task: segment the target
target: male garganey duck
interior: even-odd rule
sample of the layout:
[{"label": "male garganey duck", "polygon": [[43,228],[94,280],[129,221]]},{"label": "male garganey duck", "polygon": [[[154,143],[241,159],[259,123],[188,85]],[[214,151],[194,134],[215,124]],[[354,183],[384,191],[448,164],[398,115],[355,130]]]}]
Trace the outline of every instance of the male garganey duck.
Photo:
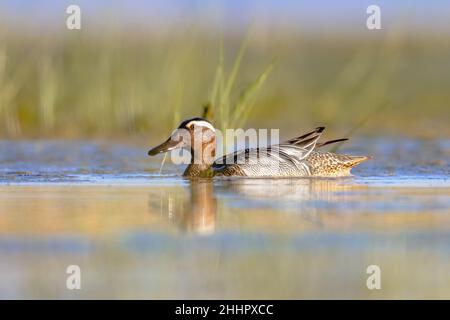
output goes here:
[{"label": "male garganey duck", "polygon": [[354,156],[325,152],[320,152],[316,150],[328,144],[348,140],[344,139],[331,140],[321,143],[317,142],[325,128],[319,127],[308,133],[279,144],[260,148],[249,148],[232,153],[215,160],[216,132],[212,124],[205,119],[197,117],[183,121],[165,142],[155,147],[148,152],[150,156],[180,148],[190,149],[191,161],[182,176],[189,177],[238,176],[255,177],[340,177],[350,175],[350,170],[355,166],[370,158],[365,156]]}]

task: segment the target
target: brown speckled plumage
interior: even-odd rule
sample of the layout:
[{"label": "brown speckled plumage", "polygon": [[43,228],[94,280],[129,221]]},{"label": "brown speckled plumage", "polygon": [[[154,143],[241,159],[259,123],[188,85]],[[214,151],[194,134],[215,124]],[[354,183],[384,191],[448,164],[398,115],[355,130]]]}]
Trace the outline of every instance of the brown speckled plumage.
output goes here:
[{"label": "brown speckled plumage", "polygon": [[350,175],[350,170],[355,166],[364,161],[366,161],[369,157],[361,156],[352,156],[327,152],[323,153],[319,152],[312,152],[304,161],[309,168],[311,176],[318,176],[331,177],[346,176]]},{"label": "brown speckled plumage", "polygon": [[245,172],[240,168],[238,164],[231,164],[219,169],[214,171],[214,176],[246,176]]},{"label": "brown speckled plumage", "polygon": [[212,169],[211,170],[211,165],[199,164],[190,164],[185,170],[182,176],[189,177],[210,178],[214,176],[215,175]]}]

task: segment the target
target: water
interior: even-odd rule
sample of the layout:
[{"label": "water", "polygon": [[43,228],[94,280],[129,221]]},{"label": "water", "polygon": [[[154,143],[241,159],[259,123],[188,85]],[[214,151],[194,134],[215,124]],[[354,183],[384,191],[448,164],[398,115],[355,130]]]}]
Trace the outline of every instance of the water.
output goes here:
[{"label": "water", "polygon": [[[354,177],[339,179],[232,179],[190,181],[179,177],[184,169],[168,164],[159,175],[160,159],[147,158],[145,148],[106,142],[72,141],[0,141],[0,298],[329,298],[450,298],[450,183],[450,140],[365,139],[354,142],[343,151],[355,154],[371,154],[375,159],[354,169]],[[82,273],[82,290],[66,290],[66,267],[74,264],[80,266]],[[381,269],[382,290],[368,290],[366,267],[377,264]]]}]

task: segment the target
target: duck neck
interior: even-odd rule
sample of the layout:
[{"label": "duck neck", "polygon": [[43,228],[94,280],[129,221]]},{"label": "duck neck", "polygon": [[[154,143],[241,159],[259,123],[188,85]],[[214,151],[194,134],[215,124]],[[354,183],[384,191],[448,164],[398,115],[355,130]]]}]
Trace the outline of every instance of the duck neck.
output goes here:
[{"label": "duck neck", "polygon": [[191,148],[191,162],[186,169],[183,175],[190,177],[212,177],[213,172],[211,167],[214,161],[215,155],[215,141],[213,141],[202,145],[204,146],[200,149]]}]

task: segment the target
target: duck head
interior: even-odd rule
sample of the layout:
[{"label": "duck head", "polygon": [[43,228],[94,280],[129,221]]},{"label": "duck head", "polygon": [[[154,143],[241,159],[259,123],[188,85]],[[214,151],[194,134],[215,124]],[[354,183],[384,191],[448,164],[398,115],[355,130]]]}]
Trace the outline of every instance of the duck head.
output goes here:
[{"label": "duck head", "polygon": [[172,133],[166,141],[148,151],[148,155],[153,156],[158,154],[181,148],[184,148],[190,150],[191,156],[191,163],[204,164],[213,162],[215,156],[216,134],[214,126],[210,122],[203,118],[196,117],[183,121]]}]

